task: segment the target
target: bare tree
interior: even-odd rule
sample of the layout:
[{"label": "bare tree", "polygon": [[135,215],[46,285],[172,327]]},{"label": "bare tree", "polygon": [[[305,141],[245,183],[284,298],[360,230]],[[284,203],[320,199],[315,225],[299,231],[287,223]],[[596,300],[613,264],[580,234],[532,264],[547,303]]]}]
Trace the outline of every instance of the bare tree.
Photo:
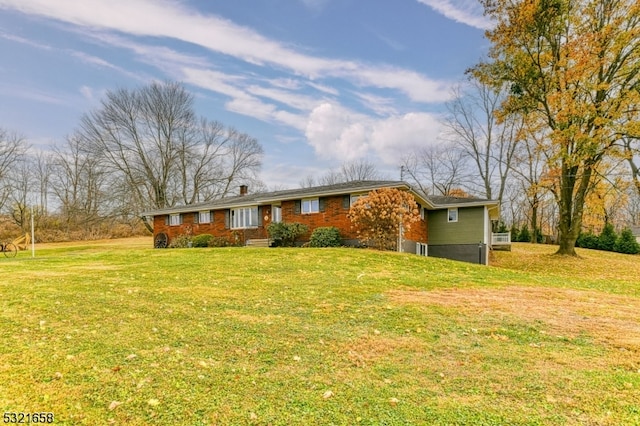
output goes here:
[{"label": "bare tree", "polygon": [[46,215],[48,210],[51,176],[53,172],[53,162],[51,152],[39,152],[32,157],[32,167],[35,183],[34,187],[37,188],[37,198],[36,202],[40,215]]},{"label": "bare tree", "polygon": [[349,181],[368,180],[377,180],[384,179],[384,176],[379,172],[374,164],[365,159],[348,162],[341,164],[339,172],[343,180],[347,182]]},{"label": "bare tree", "polygon": [[28,147],[25,139],[16,133],[0,128],[0,209],[2,209],[10,196],[12,191],[12,180],[17,167],[24,156]]},{"label": "bare tree", "polygon": [[464,90],[459,86],[455,91],[455,98],[447,104],[449,115],[444,124],[452,140],[461,151],[468,157],[479,177],[480,191],[486,198],[501,201],[503,197],[508,175],[518,142],[518,138],[522,123],[522,119],[515,115],[504,116],[498,117],[498,111],[505,96],[505,88],[496,90],[473,78]]},{"label": "bare tree", "polygon": [[454,189],[465,188],[468,177],[468,166],[465,154],[450,142],[442,144],[425,146],[410,154],[403,161],[403,174],[424,193],[438,195],[450,195]]},{"label": "bare tree", "polygon": [[343,163],[336,169],[331,169],[318,177],[311,174],[307,176],[300,181],[300,186],[304,188],[319,185],[332,185],[340,183],[362,180],[377,180],[384,179],[384,176],[379,172],[374,164],[365,159],[361,159]]},{"label": "bare tree", "polygon": [[83,145],[98,155],[113,172],[118,174],[139,209],[168,207],[180,202],[189,203],[223,197],[228,194],[234,183],[253,178],[261,165],[263,151],[256,139],[232,129],[225,129],[221,124],[196,118],[193,108],[193,97],[178,83],[153,83],[137,90],[129,91],[124,89],[108,92],[99,109],[83,116],[79,132]]},{"label": "bare tree", "polygon": [[55,148],[53,156],[52,191],[60,206],[60,213],[67,232],[78,229],[88,230],[109,216],[111,206],[109,199],[117,185],[110,185],[108,170],[99,157],[84,145],[82,139],[76,135],[67,138],[66,145],[62,148]]}]

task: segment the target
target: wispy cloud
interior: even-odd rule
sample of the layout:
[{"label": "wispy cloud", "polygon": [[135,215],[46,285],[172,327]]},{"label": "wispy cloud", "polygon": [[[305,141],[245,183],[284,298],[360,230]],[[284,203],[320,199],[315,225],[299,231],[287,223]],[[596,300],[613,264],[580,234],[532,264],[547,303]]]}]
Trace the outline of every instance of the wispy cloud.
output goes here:
[{"label": "wispy cloud", "polygon": [[483,8],[478,0],[416,0],[428,6],[437,12],[454,21],[473,27],[480,29],[490,29],[493,25],[489,19],[483,15]]},{"label": "wispy cloud", "polygon": [[449,92],[440,88],[450,83],[431,79],[421,74],[403,69],[391,70],[386,66],[367,64],[358,61],[326,58],[302,53],[290,46],[263,36],[250,28],[238,25],[226,19],[213,15],[204,15],[188,8],[178,1],[162,0],[85,0],[81,2],[72,0],[0,0],[0,8],[15,10],[31,15],[41,16],[100,31],[116,31],[132,35],[168,38],[184,41],[255,65],[276,67],[313,79],[339,77],[363,86],[392,89],[400,92],[417,102],[442,102]]},{"label": "wispy cloud", "polygon": [[55,94],[47,91],[31,87],[0,85],[0,92],[3,96],[17,98],[32,100],[37,102],[58,105],[70,105],[72,101],[59,94]]},{"label": "wispy cloud", "polygon": [[14,42],[26,45],[37,49],[50,51],[54,49],[49,45],[31,40],[12,34],[7,33],[0,30],[0,38],[2,38]]},{"label": "wispy cloud", "polygon": [[306,7],[315,11],[317,11],[322,10],[329,1],[330,0],[300,0]]}]

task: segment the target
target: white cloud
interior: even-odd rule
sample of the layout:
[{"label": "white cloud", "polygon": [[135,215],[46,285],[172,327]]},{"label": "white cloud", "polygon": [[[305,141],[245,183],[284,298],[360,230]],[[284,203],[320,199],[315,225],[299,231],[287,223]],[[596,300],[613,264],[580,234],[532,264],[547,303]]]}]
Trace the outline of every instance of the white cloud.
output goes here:
[{"label": "white cloud", "polygon": [[439,135],[441,128],[438,116],[427,113],[410,113],[403,115],[379,119],[375,119],[349,110],[341,106],[329,103],[323,103],[311,112],[305,134],[310,144],[322,158],[349,161],[365,157],[372,153],[385,164],[396,165],[405,153],[414,148],[434,141]]},{"label": "white cloud", "polygon": [[452,82],[430,80],[425,78],[416,72],[392,67],[363,67],[358,72],[357,77],[364,85],[388,89],[397,89],[404,93],[415,102],[434,103],[439,103],[451,99],[451,92]]},{"label": "white cloud", "polygon": [[0,8],[16,10],[27,14],[42,16],[99,31],[115,31],[138,36],[165,37],[183,41],[254,64],[263,66],[267,64],[313,79],[339,77],[364,86],[397,90],[417,102],[439,102],[447,98],[449,82],[433,80],[414,71],[360,63],[356,61],[331,59],[300,53],[291,47],[263,36],[251,29],[214,15],[204,15],[188,8],[176,0],[112,0],[108,2],[97,0],[76,1],[72,0],[0,0]]},{"label": "white cloud", "polygon": [[430,7],[437,12],[454,21],[473,27],[480,29],[489,29],[493,27],[492,21],[483,15],[483,8],[478,0],[416,0]]},{"label": "white cloud", "polygon": [[371,145],[374,152],[380,157],[382,161],[388,164],[397,164],[401,157],[414,148],[420,146],[433,143],[438,137],[442,128],[438,116],[426,113],[409,113],[402,116],[393,117],[382,120],[375,123],[371,136]]},{"label": "white cloud", "polygon": [[94,96],[93,89],[87,86],[81,86],[79,90],[80,90],[80,92],[84,98],[90,101],[93,101],[95,97]]},{"label": "white cloud", "polygon": [[301,110],[308,111],[314,108],[319,102],[317,98],[300,94],[286,90],[276,89],[268,87],[259,86],[254,84],[247,87],[246,90],[253,95],[273,100],[289,106],[289,107]]},{"label": "white cloud", "polygon": [[397,111],[394,106],[394,100],[390,98],[378,96],[370,93],[355,93],[355,95],[360,101],[363,106],[381,116],[397,115]]},{"label": "white cloud", "polygon": [[23,44],[37,49],[49,51],[52,50],[52,47],[46,44],[41,43],[30,40],[13,34],[9,34],[3,31],[0,31],[0,37],[10,41]]},{"label": "white cloud", "polygon": [[254,84],[249,84],[245,78],[210,70],[183,68],[183,81],[233,98],[224,105],[230,111],[268,122],[277,122],[301,131],[305,129],[305,120],[304,116],[279,109],[276,105],[262,101],[251,93],[285,103],[295,105],[307,109],[312,109],[311,100],[307,97],[272,88],[262,88]]},{"label": "white cloud", "polygon": [[326,159],[340,158],[346,161],[352,160],[366,155],[369,148],[365,129],[369,126],[369,120],[366,116],[358,114],[338,105],[329,103],[323,103],[313,110],[310,115],[305,134],[310,144],[318,155]]}]

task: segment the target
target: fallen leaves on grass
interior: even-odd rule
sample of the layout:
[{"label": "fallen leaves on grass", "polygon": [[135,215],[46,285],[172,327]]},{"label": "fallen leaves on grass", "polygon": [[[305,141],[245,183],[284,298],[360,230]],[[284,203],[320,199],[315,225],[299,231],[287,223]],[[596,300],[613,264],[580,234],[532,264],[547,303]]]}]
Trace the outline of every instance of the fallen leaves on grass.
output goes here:
[{"label": "fallen leaves on grass", "polygon": [[[390,299],[403,304],[420,304],[453,307],[463,312],[469,312],[475,315],[502,315],[507,314],[528,322],[539,321],[545,324],[549,332],[561,335],[578,335],[585,333],[602,342],[626,349],[636,350],[640,349],[640,299],[627,296],[620,296],[594,291],[536,287],[511,286],[502,288],[463,288],[427,291],[396,290],[389,292]],[[490,338],[497,340],[509,340],[508,336],[492,332]]]}]

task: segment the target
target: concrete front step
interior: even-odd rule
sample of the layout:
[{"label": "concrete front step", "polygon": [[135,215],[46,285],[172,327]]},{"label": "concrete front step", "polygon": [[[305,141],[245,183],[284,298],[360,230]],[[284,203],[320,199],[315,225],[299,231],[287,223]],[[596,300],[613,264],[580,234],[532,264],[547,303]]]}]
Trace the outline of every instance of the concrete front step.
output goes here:
[{"label": "concrete front step", "polygon": [[246,246],[249,247],[269,247],[270,243],[269,239],[250,239],[246,241]]}]

